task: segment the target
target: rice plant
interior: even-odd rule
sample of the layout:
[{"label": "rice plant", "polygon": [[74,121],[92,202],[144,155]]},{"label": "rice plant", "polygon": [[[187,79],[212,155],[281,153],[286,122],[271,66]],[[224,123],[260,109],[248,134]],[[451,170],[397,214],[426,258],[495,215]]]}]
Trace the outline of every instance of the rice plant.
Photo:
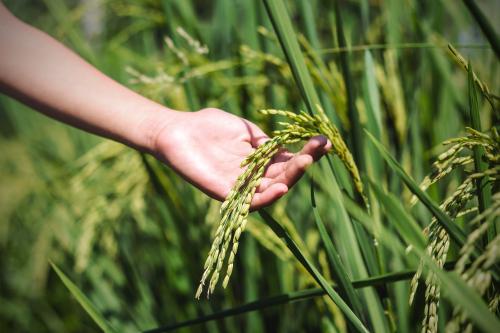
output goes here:
[{"label": "rice plant", "polygon": [[[0,95],[0,268],[0,331],[33,332],[169,332],[428,332],[499,331],[498,307],[500,202],[499,187],[498,39],[492,14],[499,11],[496,2],[438,1],[344,1],[263,0],[259,1],[112,0],[99,3],[103,22],[100,34],[90,36],[85,23],[89,17],[90,1],[3,1],[15,14],[61,40],[103,72],[149,98],[174,108],[194,111],[210,105],[255,121],[271,138],[245,159],[234,188],[223,203],[211,200],[152,157],[53,122]],[[251,213],[249,205],[265,169],[276,152],[285,147],[292,150],[315,135],[325,135],[332,143],[332,151],[309,170],[286,196],[266,209]]]}]

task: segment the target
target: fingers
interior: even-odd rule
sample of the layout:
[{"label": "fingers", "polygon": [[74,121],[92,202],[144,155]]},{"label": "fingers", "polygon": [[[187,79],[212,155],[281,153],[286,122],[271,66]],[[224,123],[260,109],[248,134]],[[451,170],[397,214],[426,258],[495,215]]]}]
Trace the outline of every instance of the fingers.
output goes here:
[{"label": "fingers", "polygon": [[302,155],[309,155],[313,157],[314,161],[316,161],[331,149],[331,143],[326,137],[321,135],[322,136],[317,136],[313,137],[305,144],[303,148],[299,154]]},{"label": "fingers", "polygon": [[282,152],[274,158],[272,163],[268,167],[266,171],[265,176],[262,180],[252,202],[252,209],[256,209],[270,204],[285,194],[291,186],[293,186],[302,176],[307,169],[313,162],[318,160],[331,149],[331,144],[327,138],[323,136],[316,136],[309,140],[298,154],[294,155],[286,151]]},{"label": "fingers", "polygon": [[276,178],[276,181],[285,184],[289,187],[293,186],[302,176],[307,169],[314,161],[313,157],[308,154],[302,154],[296,156],[287,163],[285,170],[281,175]]},{"label": "fingers", "polygon": [[[257,189],[257,193],[264,192],[271,186],[275,184],[281,184],[285,185],[289,187],[293,186],[300,178],[306,170],[313,162],[313,158],[309,155],[296,155],[288,162],[277,163],[277,165],[271,165],[269,169],[276,168],[276,169],[266,173],[265,177],[261,179],[260,185]],[[278,169],[282,169],[279,172]]]},{"label": "fingers", "polygon": [[271,204],[280,198],[288,192],[288,188],[285,184],[279,183],[270,185],[265,191],[258,193],[254,195],[251,205],[251,210],[256,210]]},{"label": "fingers", "polygon": [[273,163],[269,165],[264,177],[258,190],[263,191],[272,184],[277,183],[283,183],[289,188],[295,184],[300,178],[308,167],[322,156],[331,148],[331,144],[324,136],[319,136],[310,139],[299,153],[288,159],[284,162]]}]

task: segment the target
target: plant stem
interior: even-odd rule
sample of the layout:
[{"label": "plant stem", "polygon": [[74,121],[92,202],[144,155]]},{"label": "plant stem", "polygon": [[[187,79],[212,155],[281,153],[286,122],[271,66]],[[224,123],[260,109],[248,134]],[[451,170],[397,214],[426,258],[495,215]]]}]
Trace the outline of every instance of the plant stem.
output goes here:
[{"label": "plant stem", "polygon": [[[472,128],[480,132],[482,131],[477,92],[471,63],[469,61],[468,66],[468,79],[469,101],[469,109],[471,125]],[[476,180],[476,186],[479,205],[479,213],[481,213],[491,205],[491,184],[488,176],[485,176]],[[477,145],[473,150],[475,170],[476,173],[481,173],[488,169],[488,165],[484,160],[485,151],[483,147]],[[488,230],[488,241],[491,241],[496,235],[496,227],[494,222]]]}]

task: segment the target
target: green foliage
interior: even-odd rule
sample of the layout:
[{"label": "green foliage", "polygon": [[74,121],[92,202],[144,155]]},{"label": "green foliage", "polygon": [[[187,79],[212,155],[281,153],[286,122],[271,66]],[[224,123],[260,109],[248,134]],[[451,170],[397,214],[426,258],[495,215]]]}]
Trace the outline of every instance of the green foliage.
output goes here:
[{"label": "green foliage", "polygon": [[[239,1],[157,0],[99,2],[102,30],[92,35],[84,23],[92,14],[86,1],[48,1],[40,2],[5,1],[15,14],[64,42],[102,71],[145,96],[178,109],[195,110],[206,105],[222,108],[252,120],[276,138],[247,159],[249,167],[226,205],[209,199],[153,158],[49,120],[6,97],[0,95],[0,202],[0,331],[45,332],[144,331],[219,332],[402,331],[441,330],[498,332],[499,225],[500,221],[498,107],[498,39],[485,15],[496,10],[467,1],[459,5],[444,1],[367,1],[331,2],[292,0]],[[282,143],[294,150],[298,142],[317,134],[326,134],[334,144],[332,154],[314,166],[314,179],[299,182],[289,194],[260,215],[249,213],[247,205],[262,169]],[[211,262],[216,272],[220,258],[231,257],[231,270],[223,271],[226,289],[210,288],[211,300],[195,300],[196,289],[210,245],[222,220],[220,248],[227,253],[216,255]],[[478,28],[486,37],[471,37]],[[294,114],[274,109],[308,111]],[[424,325],[408,325],[416,320]]]}]

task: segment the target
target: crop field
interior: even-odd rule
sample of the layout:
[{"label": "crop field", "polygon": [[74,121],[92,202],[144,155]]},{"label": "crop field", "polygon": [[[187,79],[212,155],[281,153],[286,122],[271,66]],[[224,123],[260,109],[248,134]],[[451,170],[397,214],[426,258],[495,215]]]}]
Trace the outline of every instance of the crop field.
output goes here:
[{"label": "crop field", "polygon": [[[255,122],[272,138],[246,157],[241,174],[224,203],[211,199],[152,156],[53,121],[4,95],[0,95],[0,332],[281,332],[500,332],[500,102],[500,2],[492,0],[331,0],[136,0],[9,0],[3,2],[16,16],[55,37],[104,73],[142,95],[167,106],[188,112],[210,107],[222,109]],[[307,139],[322,134],[332,142],[331,152],[309,168],[304,176],[286,195],[271,206],[252,212],[249,205],[270,160],[282,146],[296,152]]]}]

